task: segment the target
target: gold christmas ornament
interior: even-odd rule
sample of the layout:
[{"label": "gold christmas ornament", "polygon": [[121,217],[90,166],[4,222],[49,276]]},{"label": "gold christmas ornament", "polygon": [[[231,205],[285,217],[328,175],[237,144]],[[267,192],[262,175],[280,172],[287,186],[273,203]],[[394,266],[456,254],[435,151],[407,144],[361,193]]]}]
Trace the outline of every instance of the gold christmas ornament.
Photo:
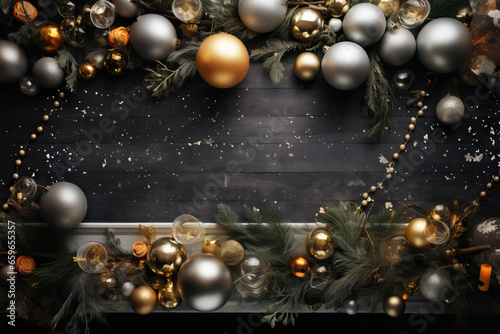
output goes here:
[{"label": "gold christmas ornament", "polygon": [[97,72],[96,68],[89,62],[88,61],[84,61],[80,66],[78,71],[81,77],[88,80],[94,78]]},{"label": "gold christmas ornament", "polygon": [[218,256],[220,251],[219,241],[217,240],[206,240],[202,242],[202,252],[212,254]]},{"label": "gold christmas ornament", "polygon": [[385,16],[386,17],[388,17],[393,14],[393,13],[398,11],[399,7],[399,0],[376,0],[370,2],[374,4],[381,9]]},{"label": "gold christmas ornament", "polygon": [[414,247],[418,248],[422,248],[430,245],[431,243],[426,239],[425,235],[425,231],[427,228],[428,223],[426,218],[416,218],[411,221],[408,225],[406,231],[406,238],[410,243]]},{"label": "gold christmas ornament", "polygon": [[196,64],[198,72],[203,79],[209,84],[217,88],[229,88],[234,86],[241,82],[247,74],[249,67],[249,54],[244,44],[235,36],[225,33],[217,33],[205,39],[201,44],[197,52],[196,59]]},{"label": "gold christmas ornament", "polygon": [[124,71],[126,64],[124,56],[119,52],[115,50],[108,52],[104,60],[104,67],[110,74],[115,75],[119,75]]},{"label": "gold christmas ornament", "polygon": [[170,278],[169,278],[166,284],[160,287],[157,294],[158,302],[164,307],[168,309],[172,309],[177,307],[181,304],[182,300],[178,291],[175,285]]},{"label": "gold christmas ornament", "polygon": [[141,315],[145,315],[151,313],[155,309],[157,302],[157,297],[156,293],[154,289],[148,286],[139,286],[133,290],[130,296],[130,304],[134,312]]},{"label": "gold christmas ornament", "polygon": [[298,256],[291,261],[290,265],[290,269],[293,275],[297,277],[302,278],[308,275],[311,269],[310,265],[306,258],[302,256]]},{"label": "gold christmas ornament", "polygon": [[383,304],[383,308],[386,314],[392,317],[399,317],[403,314],[404,314],[406,307],[406,303],[404,299],[400,296],[394,295],[385,299]]},{"label": "gold christmas ornament", "polygon": [[319,35],[323,29],[324,22],[322,16],[320,12],[314,9],[308,7],[304,7],[296,10],[292,17],[290,21],[290,32],[294,38],[300,41],[309,41],[319,36]]},{"label": "gold christmas ornament", "polygon": [[307,81],[312,80],[316,78],[320,70],[320,61],[318,57],[314,53],[310,52],[304,52],[297,56],[294,65],[294,72],[297,77],[302,80]]},{"label": "gold christmas ornament", "polygon": [[307,252],[315,258],[319,260],[324,260],[328,258],[333,255],[334,251],[334,247],[331,235],[329,231],[323,228],[317,228],[309,233],[307,238],[306,245]]},{"label": "gold christmas ornament", "polygon": [[187,259],[185,247],[169,237],[165,237],[157,240],[152,244],[147,254],[147,264],[152,271],[158,275],[169,277],[176,274],[180,267]]},{"label": "gold christmas ornament", "polygon": [[342,17],[349,9],[351,4],[351,0],[328,0],[325,5],[327,9],[327,13],[331,15],[332,17],[337,18]]},{"label": "gold christmas ornament", "polygon": [[54,54],[64,46],[64,41],[63,37],[60,32],[59,28],[57,24],[50,21],[45,21],[37,24],[34,37],[34,42],[43,53],[50,55]]},{"label": "gold christmas ornament", "polygon": [[244,250],[241,244],[234,240],[228,240],[223,243],[220,247],[220,257],[226,265],[232,266],[237,264],[243,259],[244,255]]}]

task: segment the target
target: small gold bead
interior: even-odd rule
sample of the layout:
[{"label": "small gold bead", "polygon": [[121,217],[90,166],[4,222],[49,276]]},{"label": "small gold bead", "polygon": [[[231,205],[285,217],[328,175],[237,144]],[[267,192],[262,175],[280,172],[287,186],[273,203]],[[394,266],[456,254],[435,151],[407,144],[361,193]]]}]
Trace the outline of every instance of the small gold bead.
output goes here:
[{"label": "small gold bead", "polygon": [[36,134],[31,134],[30,137],[30,139],[35,140],[37,138]]},{"label": "small gold bead", "polygon": [[417,103],[417,107],[422,108],[423,107],[423,103],[424,102],[420,101]]},{"label": "small gold bead", "polygon": [[15,162],[16,165],[19,166],[23,163],[22,162],[20,159],[17,159]]},{"label": "small gold bead", "polygon": [[500,177],[498,176],[496,176],[493,178],[494,182],[499,182],[500,181]]},{"label": "small gold bead", "polygon": [[4,204],[3,205],[3,210],[8,210],[9,209],[9,205],[6,203]]},{"label": "small gold bead", "polygon": [[401,150],[399,151],[404,151],[406,148],[407,147],[403,144],[401,144],[399,148]]},{"label": "small gold bead", "polygon": [[58,101],[54,101],[53,105],[55,106],[53,107],[57,107],[56,108],[60,106],[60,102]]},{"label": "small gold bead", "polygon": [[409,141],[411,138],[410,134],[406,134],[404,138],[405,138],[406,141]]},{"label": "small gold bead", "polygon": [[393,155],[393,159],[398,159],[399,158],[399,154],[398,153],[394,153]]},{"label": "small gold bead", "polygon": [[387,174],[386,177],[386,179],[391,179],[392,178],[392,174]]},{"label": "small gold bead", "polygon": [[367,199],[369,195],[367,194],[369,193],[363,193],[362,196],[364,199]]},{"label": "small gold bead", "polygon": [[371,186],[370,190],[371,192],[375,192],[377,188],[375,187],[377,186]]},{"label": "small gold bead", "polygon": [[417,114],[418,114],[418,116],[422,117],[424,115],[424,111],[423,110],[419,110]]},{"label": "small gold bead", "polygon": [[38,126],[37,128],[37,132],[39,133],[43,132],[43,127],[42,126]]},{"label": "small gold bead", "polygon": [[25,150],[21,149],[22,150],[18,150],[20,151],[18,152],[20,156],[25,156],[26,153]]},{"label": "small gold bead", "polygon": [[388,170],[388,173],[394,173],[395,171],[394,167],[390,167]]},{"label": "small gold bead", "polygon": [[13,175],[13,179],[17,180],[18,178],[19,180],[19,174],[18,173],[14,173]]},{"label": "small gold bead", "polygon": [[65,93],[61,91],[60,93],[59,91],[59,96],[60,98],[64,98],[65,97]]},{"label": "small gold bead", "polygon": [[49,119],[49,115],[44,115],[43,118],[44,121],[48,121]]},{"label": "small gold bead", "polygon": [[481,197],[485,197],[487,195],[486,191],[482,191],[480,194]]},{"label": "small gold bead", "polygon": [[414,130],[415,129],[415,125],[414,124],[410,124],[408,127],[409,130]]},{"label": "small gold bead", "polygon": [[411,120],[411,123],[415,124],[417,122],[417,118],[415,117],[411,117],[410,122]]},{"label": "small gold bead", "polygon": [[492,188],[493,184],[491,183],[487,183],[486,187],[489,189]]},{"label": "small gold bead", "polygon": [[361,203],[361,205],[365,207],[366,206],[368,205],[368,201],[367,200],[363,200]]},{"label": "small gold bead", "polygon": [[12,192],[14,190],[14,186],[10,186],[9,188],[9,192]]},{"label": "small gold bead", "polygon": [[421,92],[420,90],[420,96],[424,97],[425,95],[426,97],[427,92],[422,90]]}]

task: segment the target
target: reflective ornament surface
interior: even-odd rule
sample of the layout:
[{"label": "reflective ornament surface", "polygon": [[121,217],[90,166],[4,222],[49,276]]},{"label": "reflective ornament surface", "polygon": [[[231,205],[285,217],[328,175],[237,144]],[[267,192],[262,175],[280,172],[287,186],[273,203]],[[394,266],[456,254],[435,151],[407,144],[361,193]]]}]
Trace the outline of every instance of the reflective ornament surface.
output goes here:
[{"label": "reflective ornament surface", "polygon": [[175,16],[181,21],[186,23],[193,22],[197,22],[203,15],[202,5],[201,0],[173,0],[172,5],[172,11]]},{"label": "reflective ornament surface", "polygon": [[145,286],[140,286],[134,289],[131,294],[129,298],[130,304],[133,311],[141,315],[145,315],[151,313],[155,308],[157,304],[157,296],[156,292],[153,288],[143,285]]},{"label": "reflective ornament surface", "polygon": [[172,233],[176,241],[184,245],[189,245],[201,242],[205,238],[206,232],[205,226],[203,223],[193,216],[188,214],[184,214],[177,217],[173,222],[172,229]]},{"label": "reflective ornament surface", "polygon": [[44,54],[49,55],[53,55],[64,46],[64,40],[62,35],[60,32],[59,27],[56,23],[49,21],[45,21],[37,24],[34,37],[34,41],[37,46]]},{"label": "reflective ornament surface", "polygon": [[474,230],[473,233],[470,246],[476,246],[488,244],[491,245],[489,249],[483,251],[475,257],[477,263],[485,263],[491,265],[494,269],[500,267],[500,218],[493,217],[485,220],[478,224]]},{"label": "reflective ornament surface", "polygon": [[317,264],[311,269],[311,273],[310,286],[313,289],[319,289],[319,290],[323,289],[330,280],[332,280],[330,267],[324,264]]},{"label": "reflective ornament surface", "polygon": [[137,16],[140,9],[140,6],[135,1],[131,0],[112,0],[112,2],[115,7],[115,11],[118,16],[125,18],[131,18]]},{"label": "reflective ornament surface", "polygon": [[345,13],[349,10],[351,5],[351,1],[349,0],[330,0],[326,1],[325,6],[327,9],[327,14],[331,15],[334,18],[339,18],[345,15]]},{"label": "reflective ornament surface", "polygon": [[82,22],[81,16],[77,17],[68,17],[64,19],[61,23],[60,28],[61,35],[63,36],[65,42],[72,46],[77,48],[81,48],[85,46],[87,42],[88,38],[88,29]]},{"label": "reflective ornament surface", "polygon": [[320,260],[324,260],[332,256],[334,252],[334,247],[332,238],[331,234],[327,229],[323,228],[317,228],[310,232],[307,238],[306,243],[306,248],[308,253],[315,258]]},{"label": "reflective ornament surface", "polygon": [[308,81],[312,80],[316,78],[321,68],[321,63],[318,57],[314,53],[310,52],[303,52],[296,57],[294,64],[294,73],[300,80]]},{"label": "reflective ornament surface", "polygon": [[99,0],[92,5],[90,12],[90,18],[92,23],[96,28],[101,29],[105,29],[111,26],[115,19],[116,15],[115,10],[115,6],[109,1],[103,0]]},{"label": "reflective ornament surface", "polygon": [[104,59],[103,65],[107,72],[113,75],[118,75],[122,74],[125,69],[126,63],[125,57],[118,51],[114,50],[113,51],[109,51],[106,55]]},{"label": "reflective ornament surface", "polygon": [[425,231],[427,228],[427,218],[416,218],[411,221],[408,225],[406,230],[406,234],[405,236],[412,246],[416,248],[421,248],[429,246],[430,242],[426,239],[425,235]]},{"label": "reflective ornament surface", "polygon": [[25,94],[29,96],[34,96],[38,93],[39,89],[39,87],[36,83],[32,77],[26,76],[24,76],[20,79],[19,84],[20,90]]},{"label": "reflective ornament surface", "polygon": [[7,83],[11,83],[20,80],[22,76],[26,73],[28,66],[27,58],[23,50],[16,44],[12,42],[4,40],[0,40],[0,82]]},{"label": "reflective ornament surface", "polygon": [[92,65],[92,63],[85,61],[80,65],[78,73],[79,73],[81,77],[88,80],[94,78],[97,72],[96,68]]},{"label": "reflective ornament surface", "polygon": [[158,296],[158,302],[164,307],[168,309],[173,309],[179,306],[182,302],[182,300],[176,286],[171,279],[168,279],[167,283],[159,288],[157,296]]},{"label": "reflective ornament surface", "polygon": [[241,244],[234,240],[228,240],[223,242],[220,248],[220,259],[226,264],[230,266],[236,265],[236,264],[240,263],[244,256],[244,250]]},{"label": "reflective ornament surface", "polygon": [[320,12],[316,10],[307,7],[303,7],[296,10],[292,16],[290,22],[290,32],[292,36],[296,39],[300,41],[310,41],[318,37],[323,29],[323,18]]},{"label": "reflective ornament surface", "polygon": [[265,265],[262,260],[257,257],[253,256],[249,256],[241,263],[240,268],[241,281],[249,287],[253,288],[257,288],[263,285],[266,281],[267,277],[266,272],[267,270]]},{"label": "reflective ornament surface", "polygon": [[25,201],[33,198],[36,194],[38,187],[35,181],[31,177],[21,176],[17,181],[14,186],[12,190],[12,196],[16,203],[21,203]]},{"label": "reflective ornament surface", "polygon": [[90,241],[81,245],[78,250],[76,258],[79,266],[82,270],[88,273],[100,273],[106,271],[106,266],[108,259],[108,254],[105,246],[98,242]]},{"label": "reflective ornament surface", "polygon": [[186,251],[183,245],[178,243],[169,237],[162,237],[164,238],[157,239],[150,247],[147,254],[147,259],[146,263],[151,270],[158,275],[170,277],[176,274],[181,266],[186,260]]},{"label": "reflective ornament surface", "polygon": [[438,268],[430,271],[423,275],[420,279],[419,284],[420,290],[423,296],[427,299],[431,301],[435,301],[450,302],[450,301],[454,294],[454,289],[450,274],[447,270],[442,268]]},{"label": "reflective ornament surface", "polygon": [[285,19],[287,11],[286,0],[238,0],[238,13],[241,20],[246,27],[258,33],[265,33],[270,32],[278,28]]},{"label": "reflective ornament surface", "polygon": [[65,17],[74,16],[76,11],[76,7],[75,3],[69,0],[63,0],[65,1],[60,1],[58,7],[58,12],[60,16]]},{"label": "reflective ornament surface", "polygon": [[416,28],[424,23],[430,13],[431,6],[428,0],[406,0],[400,4],[400,7],[398,11],[398,20],[400,24],[404,27],[408,29]]},{"label": "reflective ornament surface", "polygon": [[339,32],[342,28],[342,20],[337,18],[333,18],[329,20],[328,25],[331,30],[335,33]]},{"label": "reflective ornament surface", "polygon": [[406,90],[410,88],[415,78],[415,74],[412,70],[406,69],[400,69],[394,73],[392,77],[391,82],[392,87],[402,90]]},{"label": "reflective ornament surface", "polygon": [[361,3],[351,8],[346,14],[343,19],[343,30],[347,39],[364,47],[372,45],[379,41],[382,37],[386,29],[386,19],[384,13],[377,6],[370,3]]},{"label": "reflective ornament surface", "polygon": [[343,311],[348,314],[350,315],[354,315],[358,313],[359,309],[359,304],[356,298],[354,297],[349,297],[344,303],[343,307]]},{"label": "reflective ornament surface", "polygon": [[438,103],[436,107],[436,115],[439,120],[444,124],[448,125],[452,125],[457,123],[461,121],[465,113],[465,106],[461,99],[455,96],[449,94],[441,99]]},{"label": "reflective ornament surface", "polygon": [[290,270],[294,276],[301,278],[305,277],[306,276],[310,273],[311,268],[309,263],[305,257],[300,256],[293,259],[290,264]]},{"label": "reflective ornament surface", "polygon": [[385,313],[391,317],[399,317],[403,315],[406,309],[406,303],[404,299],[400,296],[396,295],[395,295],[387,297],[384,301],[383,306],[383,308]]},{"label": "reflective ornament surface", "polygon": [[427,241],[433,244],[443,244],[449,239],[450,235],[450,229],[447,223],[441,220],[435,220],[429,219],[427,223],[428,223],[427,227],[424,231],[424,235]]}]

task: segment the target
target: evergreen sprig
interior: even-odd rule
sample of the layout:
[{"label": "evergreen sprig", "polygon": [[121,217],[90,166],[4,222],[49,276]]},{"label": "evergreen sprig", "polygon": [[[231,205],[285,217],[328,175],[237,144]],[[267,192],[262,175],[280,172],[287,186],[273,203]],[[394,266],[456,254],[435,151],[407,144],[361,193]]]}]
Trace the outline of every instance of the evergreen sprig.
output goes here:
[{"label": "evergreen sprig", "polygon": [[470,8],[470,4],[469,0],[429,0],[431,5],[431,9],[428,18],[430,19],[434,19],[442,17],[450,17],[455,18],[458,13],[463,9]]}]

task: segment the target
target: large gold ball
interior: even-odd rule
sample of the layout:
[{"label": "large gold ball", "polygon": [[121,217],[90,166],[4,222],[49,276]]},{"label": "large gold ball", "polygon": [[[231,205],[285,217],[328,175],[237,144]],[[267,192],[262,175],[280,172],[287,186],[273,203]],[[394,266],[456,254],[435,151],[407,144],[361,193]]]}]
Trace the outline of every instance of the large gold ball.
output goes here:
[{"label": "large gold ball", "polygon": [[294,72],[297,77],[302,80],[307,81],[313,80],[318,74],[320,70],[320,61],[318,57],[314,53],[310,52],[304,52],[297,56],[294,65]]},{"label": "large gold ball", "polygon": [[220,247],[220,257],[223,262],[230,266],[236,265],[243,259],[244,255],[244,249],[240,243],[234,240],[228,240],[223,243]]},{"label": "large gold ball", "polygon": [[235,36],[225,33],[218,33],[206,38],[201,44],[197,52],[196,59],[197,70],[201,77],[209,84],[217,88],[229,88],[234,86],[241,82],[247,74],[249,67],[249,54],[244,44]]},{"label": "large gold ball", "polygon": [[334,251],[334,247],[331,235],[329,231],[323,228],[318,228],[312,231],[311,231],[307,238],[306,246],[308,253],[314,257],[319,260],[323,260],[328,258],[333,255]]},{"label": "large gold ball", "polygon": [[172,309],[178,307],[182,303],[182,299],[175,285],[170,278],[165,285],[161,286],[159,290],[157,295],[159,303],[164,307],[168,309]]},{"label": "large gold ball", "polygon": [[159,275],[170,277],[176,274],[181,266],[186,260],[187,257],[185,247],[169,237],[165,237],[157,240],[152,244],[147,254],[147,264],[153,272]]},{"label": "large gold ball", "polygon": [[302,7],[304,8],[297,9],[292,16],[290,23],[290,32],[292,36],[296,39],[300,41],[309,41],[319,36],[319,35],[323,29],[324,22],[321,13],[314,9],[307,7]]},{"label": "large gold ball", "polygon": [[331,15],[332,17],[337,18],[342,17],[349,9],[351,4],[351,0],[327,0],[325,6],[327,9],[327,13]]},{"label": "large gold ball", "polygon": [[133,290],[130,296],[130,304],[132,308],[137,314],[144,315],[151,313],[155,309],[157,302],[157,297],[156,293],[154,289],[148,286],[139,286]]},{"label": "large gold ball", "polygon": [[416,218],[411,221],[408,225],[406,231],[406,238],[410,243],[414,247],[418,248],[422,248],[430,245],[431,244],[425,237],[425,231],[427,227],[428,223],[426,218]]},{"label": "large gold ball", "polygon": [[89,62],[86,61],[82,63],[79,68],[79,73],[81,77],[88,80],[94,78],[97,72],[95,67]]},{"label": "large gold ball", "polygon": [[34,37],[34,42],[44,54],[53,55],[64,46],[64,41],[63,37],[60,32],[58,25],[56,23],[49,21],[45,21],[37,24]]},{"label": "large gold ball", "polygon": [[406,303],[404,299],[400,296],[394,295],[385,299],[383,304],[383,308],[386,314],[392,317],[399,317],[403,314],[404,314],[406,307]]}]

